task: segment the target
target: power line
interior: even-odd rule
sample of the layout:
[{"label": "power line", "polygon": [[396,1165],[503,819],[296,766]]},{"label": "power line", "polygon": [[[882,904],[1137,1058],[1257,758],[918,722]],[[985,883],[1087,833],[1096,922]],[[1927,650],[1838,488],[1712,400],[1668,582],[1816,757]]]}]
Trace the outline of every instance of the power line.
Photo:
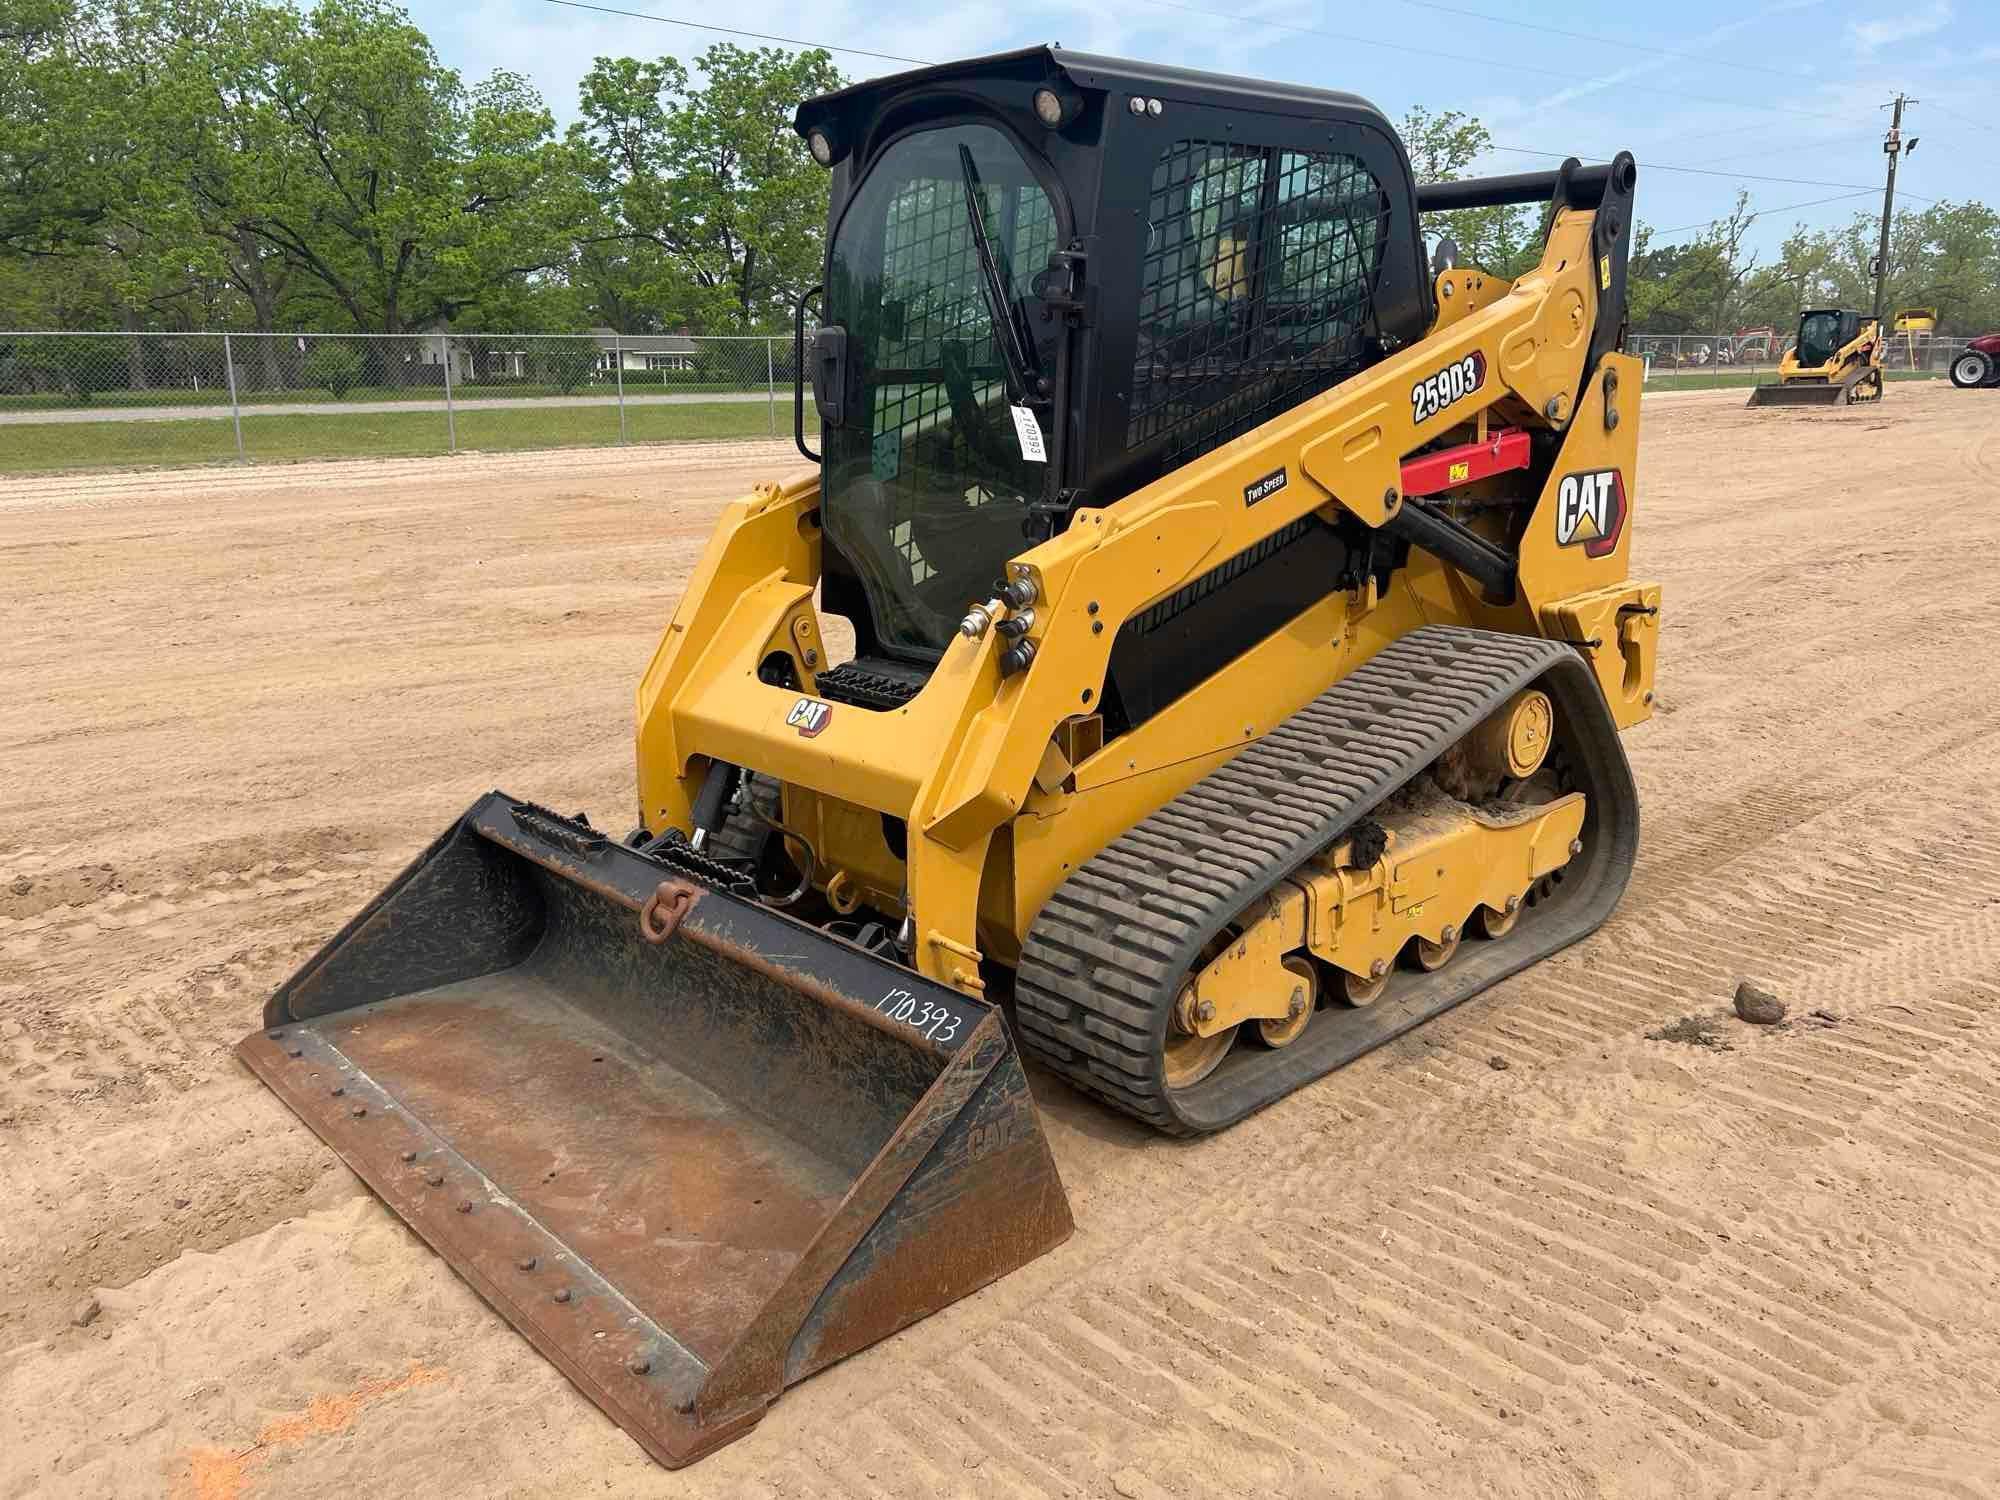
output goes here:
[{"label": "power line", "polygon": [[918,66],[931,66],[928,60],[861,49],[807,41],[778,35],[685,20],[667,16],[633,11],[577,0],[544,0],[548,4],[630,18],[641,19],[703,31],[748,38],[802,48],[838,53]]},{"label": "power line", "polygon": [[1876,138],[1875,131],[1853,132],[1817,137],[1812,140],[1765,148],[1750,152],[1734,153],[1720,157],[1703,159],[1693,165],[1704,167],[1735,161],[1754,159],[1806,150],[1837,143]]},{"label": "power line", "polygon": [[[1179,0],[1142,0],[1148,4],[1193,15],[1239,24],[1250,24],[1406,54],[1485,67],[1493,66],[1492,59],[1391,42],[1262,18],[1247,17],[1186,4]],[[693,29],[918,66],[935,66],[931,60],[816,42],[656,14],[632,11],[580,0],[544,0],[550,4]],[[1680,90],[1623,84],[1626,91],[1654,93],[1682,100],[1805,116],[1817,119],[1824,118],[1819,112],[1688,94]],[[1573,72],[1509,63],[1508,70],[1573,81]],[[1429,0],[1403,0],[1441,10],[1452,9]],[[1560,159],[1567,153],[1525,152]],[[1657,167],[1661,170],[1697,170]]]},{"label": "power line", "polygon": [[[1147,4],[1238,25],[1250,24],[1421,57],[1491,67],[1492,59],[1397,43],[1272,20],[1238,15],[1184,4],[1177,0],[1143,0]],[[636,12],[579,0],[545,0],[545,3],[711,32],[920,66],[933,65],[929,60],[821,43],[649,13]],[[1658,94],[1688,102],[1696,102],[1821,118],[1818,112],[1685,93],[1681,90],[1624,83],[1626,91]],[[1574,83],[1574,72],[1509,63],[1509,72],[1535,74]],[[1430,4],[1430,0],[1405,0],[1413,4]]]},{"label": "power line", "polygon": [[[1186,4],[1179,0],[1143,0],[1143,3],[1237,25],[1254,25],[1399,53],[1483,67],[1496,66],[1492,58],[1455,53],[1263,18],[1239,15]],[[1622,91],[1662,95],[1687,103],[1705,103],[1824,120],[1824,112],[1747,101],[1692,94],[1679,89],[1621,82],[1618,86]],[[1552,77],[1573,85],[1578,81],[1574,70],[1560,70],[1510,62],[1504,65],[1507,72]]]},{"label": "power line", "polygon": [[1696,133],[1678,132],[1662,137],[1660,142],[1690,144],[1698,142],[1740,136],[1747,127],[1739,123],[1725,129]]},{"label": "power line", "polygon": [[[586,0],[544,0],[552,5],[651,21],[693,29],[918,66],[934,66],[931,60],[845,47],[590,3]],[[1837,188],[1873,193],[1874,188],[1857,188],[1856,184],[1730,172],[1698,167],[1645,162],[1647,170],[1778,184]],[[1256,21],[1262,25],[1392,50],[1488,66],[1490,60],[1383,42],[1273,21]],[[1183,4],[1178,0],[1145,0],[1149,3],[1208,17],[1240,22],[1252,19]],[[1494,145],[1490,150],[1561,160],[1574,153]],[[1567,78],[1572,75],[1552,70],[1513,69],[1517,71],[1540,71]],[[1915,202],[1932,203],[1936,201],[1907,194]],[[1612,158],[1600,155],[1593,159],[1608,161]],[[1695,96],[1676,95],[1687,100]]]},{"label": "power line", "polygon": [[[1642,170],[1722,178],[1742,182],[1758,182],[1775,184],[1848,189],[1873,193],[1876,189],[1855,184],[1822,180],[1739,173],[1715,169],[1641,161]],[[1488,149],[1513,154],[1522,154],[1558,160],[1577,154],[1494,145]],[[1595,154],[1589,160],[1610,161],[1610,156]],[[1906,194],[1919,202],[1932,203],[1937,201]]]},{"label": "power line", "polygon": [[1926,106],[1961,122],[1989,132],[2000,133],[2000,128],[1990,123],[1956,111],[1933,100]]},{"label": "power line", "polygon": [[[1859,197],[1872,197],[1876,190],[1870,188],[1783,206],[1767,210],[1756,210],[1751,215],[1752,219],[1772,217],[1800,210],[1853,199]],[[1726,215],[1704,221],[1663,230],[1651,231],[1649,243],[1660,239],[1707,228],[1723,221]]]},{"label": "power line", "polygon": [[1441,3],[1436,0],[1398,0],[1402,5],[1484,21],[1488,23],[1673,59],[1779,77],[1797,82],[1801,76],[1794,71],[1652,46],[1638,42],[1574,31]]}]

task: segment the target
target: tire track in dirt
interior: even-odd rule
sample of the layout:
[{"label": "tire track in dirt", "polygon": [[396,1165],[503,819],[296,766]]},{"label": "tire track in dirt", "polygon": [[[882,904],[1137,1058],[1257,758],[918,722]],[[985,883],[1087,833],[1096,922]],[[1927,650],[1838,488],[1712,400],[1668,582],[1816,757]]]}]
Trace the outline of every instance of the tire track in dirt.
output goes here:
[{"label": "tire track in dirt", "polygon": [[[1869,1364],[1870,1351],[1908,1339],[1910,1327],[1893,1303],[1852,1286],[1830,1307],[1824,1286],[1805,1289],[1777,1269],[1806,1253],[1813,1227],[1771,1216],[1762,1246],[1727,1250],[1729,1296],[1700,1292],[1668,1306],[1664,1289],[1685,1279],[1676,1254],[1704,1257],[1708,1250],[1672,1229],[1694,1216],[1686,1203],[1667,1203],[1665,1216],[1634,1213],[1629,1182],[1607,1197],[1576,1186],[1577,1164],[1496,1162],[1489,1182],[1470,1194],[1423,1188],[1401,1212],[1433,1237],[1433,1247],[1483,1243],[1491,1260],[1526,1257],[1539,1273],[1508,1269],[1515,1286],[1619,1288],[1654,1315],[1646,1321],[1611,1319],[1619,1338],[1604,1341],[1594,1360],[1600,1378],[1628,1383],[1652,1422],[1672,1428],[1688,1452],[1703,1452],[1717,1444],[1741,1452],[1772,1441],[1786,1421],[1806,1418]],[[1948,889],[1991,890],[2000,865],[1993,838],[1978,839],[1976,854],[1942,866],[1927,856],[1922,827],[1878,851],[1888,868],[1926,871],[1931,879],[1906,894],[1931,908],[1924,930],[1915,933],[1888,921],[1878,931],[1889,946],[1875,957],[1891,976],[1908,977],[1913,953],[1936,953],[1940,932],[1980,921],[1985,898],[1972,894],[1965,913],[1951,906]],[[1769,1123],[1780,1110],[1814,1125],[1790,1136],[1792,1150],[1811,1153],[1922,1071],[1923,1051],[1900,1046],[1890,1027],[1892,1063],[1871,1068],[1875,1088],[1798,1101],[1779,1078],[1710,1091],[1750,1121]],[[1375,1389],[1399,1370],[1428,1369],[1427,1391],[1451,1387],[1440,1372],[1478,1366],[1481,1354],[1435,1330],[1408,1326],[1372,1360],[1366,1338],[1352,1347],[1357,1375]],[[1472,1413],[1485,1406],[1530,1407],[1534,1383],[1517,1369],[1492,1375],[1484,1391],[1467,1387],[1449,1409],[1424,1408],[1428,1420],[1479,1427]],[[1582,1358],[1578,1320],[1603,1301],[1587,1292],[1529,1317],[1551,1350]],[[1248,1321],[1231,1316],[1218,1286],[1208,1302],[1173,1319],[1184,1334],[1212,1346],[1228,1328],[1244,1337]],[[1933,800],[1920,784],[1882,808],[1860,810],[1870,826],[1896,825],[1906,808],[1922,814]],[[1284,1267],[1253,1301],[1264,1312],[1297,1284],[1292,1268]],[[1842,892],[1858,909],[1881,900],[1880,879]],[[1350,1234],[1343,1243],[1347,1288],[1367,1258]],[[1342,1347],[1369,1293],[1364,1288],[1346,1301]],[[1962,804],[1934,814],[1940,826],[1963,826],[1967,810]],[[1225,1266],[1243,1263],[1229,1248],[1216,1246],[1205,1259]],[[1650,993],[1660,984],[1656,972],[1630,976]],[[1852,954],[1829,966],[1837,976],[1858,961]],[[1838,910],[1821,919],[1853,935]],[[1929,765],[1947,777],[1958,768],[1933,757]],[[1959,748],[1981,749],[1981,737],[1967,733]],[[1984,951],[1967,956],[1967,968],[1987,962]],[[1121,1341],[1129,1357],[1135,1334],[1128,1326]],[[1385,1268],[1407,1283],[1409,1267]],[[1727,992],[1704,978],[1708,993]],[[1727,976],[1727,960],[1712,975]]]},{"label": "tire track in dirt", "polygon": [[[1889,1267],[1829,1265],[1822,1249],[1827,1225],[1781,1193],[1728,1218],[1728,1227],[1622,1162],[1621,1142],[1579,1151],[1572,1142],[1562,1158],[1495,1150],[1440,1183],[1419,1183],[1377,1218],[1342,1214],[1325,1229],[1239,1203],[1192,1231],[1205,1246],[1198,1267],[1171,1283],[1136,1272],[1048,1307],[1042,1329],[1080,1317],[1127,1370],[1171,1381],[1193,1361],[1207,1386],[1253,1434],[1290,1455],[1301,1470],[1365,1453],[1387,1456],[1414,1422],[1444,1447],[1492,1442],[1516,1419],[1532,1422],[1569,1386],[1614,1392],[1713,1477],[1732,1472],[1731,1456],[1752,1456],[1935,1330],[1876,1285]],[[1900,1109],[1900,1093],[1927,1073],[1911,1066],[1825,1120],[1852,1128]],[[1753,1134],[1770,1127],[1753,1081],[1703,1094],[1724,1107],[1712,1126]],[[990,1331],[976,1346],[979,1369],[1045,1367],[1011,1325]],[[1824,1148],[1818,1137],[1773,1142],[1803,1166]],[[1988,1003],[1975,1023],[1990,1057],[2000,1004]],[[1925,1145],[1880,1133],[1891,1155],[1923,1160]],[[1007,1473],[1026,1488],[1045,1476],[1017,1452]],[[1149,1258],[1179,1245],[1139,1242],[1130,1258]],[[1718,1061],[1741,1072],[1754,1066],[1748,1051]],[[1113,1472],[1121,1452],[1112,1448],[1092,1472]],[[1996,1128],[1990,1093],[1980,1129]],[[1989,1249],[1981,1269],[2000,1267]]]},{"label": "tire track in dirt", "polygon": [[[572,749],[593,701],[572,684],[643,648],[661,602],[646,589],[697,526],[647,550],[629,540],[660,517],[602,500],[566,502],[558,579],[526,547],[488,554],[490,589],[424,590],[424,570],[397,556],[362,611],[341,615],[337,587],[292,607],[342,636],[343,666],[310,690],[330,702],[382,690],[358,652],[403,662],[432,619],[473,600],[486,647],[460,632],[417,690],[347,736],[304,716],[246,717],[241,734],[317,733],[244,776],[221,764],[190,800],[153,794],[144,763],[179,733],[171,715],[134,703],[118,755],[159,826],[97,828],[97,782],[63,775],[81,736],[46,743],[28,874],[85,886],[32,912],[0,904],[0,1076],[37,1061],[0,1139],[32,1185],[33,1253],[0,1234],[0,1279],[66,1243],[105,1286],[198,1248],[114,1294],[100,1323],[0,1357],[0,1384],[44,1399],[0,1469],[74,1492],[171,1486],[192,1446],[246,1443],[273,1417],[420,1362],[450,1364],[453,1378],[373,1407],[354,1441],[274,1458],[263,1477],[291,1494],[363,1488],[781,1494],[1468,1494],[1940,1493],[1939,1475],[1984,1484],[1991,1458],[1959,1439],[1998,1413],[1993,1183],[2000,1166],[1994,973],[2000,857],[1989,806],[2000,712],[1966,645],[1993,623],[1979,572],[1988,520],[1930,557],[1882,520],[1956,490],[1985,451],[1941,402],[1909,401],[1894,462],[1856,425],[1760,426],[1727,493],[1691,478],[1749,429],[1689,402],[1651,409],[1639,562],[1669,582],[1661,717],[1630,737],[1646,807],[1643,862],[1622,912],[1586,943],[1213,1141],[1156,1143],[1034,1080],[1081,1227],[1061,1251],[789,1394],[762,1430],[682,1476],[660,1473],[370,1200],[227,1059],[267,990],[439,825],[430,781],[471,736],[509,782],[598,810],[629,801],[625,747]],[[509,536],[510,506],[549,505],[546,477],[503,491],[426,476],[421,505],[369,480],[367,544],[445,556],[468,503]],[[241,855],[204,827],[256,828],[363,783],[391,788],[349,808],[379,831],[349,852],[287,861],[283,823]],[[1729,1024],[1727,1054],[1642,1039],[1685,1010],[1721,1007],[1741,971],[1774,981],[1802,1019],[1773,1035]],[[94,863],[169,859],[194,829],[172,912],[88,883]],[[1743,497],[1781,496],[1784,430],[1826,471],[1806,515]],[[66,1011],[84,1054],[67,1077],[45,1054],[41,1007]],[[616,592],[619,627],[566,636],[564,586],[592,610]],[[83,515],[105,549],[132,528],[112,499]],[[54,1288],[0,1280],[0,1304],[67,1302]],[[71,1405],[120,1440],[78,1439],[60,1416]],[[62,665],[64,693],[118,688]],[[235,651],[225,621],[187,650]],[[167,763],[190,777],[228,738]],[[228,1406],[180,1399],[211,1384]]]},{"label": "tire track in dirt", "polygon": [[[1644,857],[1631,900],[1599,938],[1507,983],[1400,1049],[1428,1048],[1431,1067],[1448,1059],[1468,1077],[1482,1071],[1493,1054],[1523,1066],[1559,1061],[1585,1048],[1666,1023],[1675,1013],[1659,1001],[1663,990],[1726,1001],[1737,975],[1747,968],[1776,973],[1810,962],[1828,944],[1851,950],[1868,939],[1899,940],[1911,930],[1909,963],[1961,914],[1981,909],[1980,889],[2000,889],[2000,852],[1991,838],[1956,863],[1939,864],[1935,848],[1916,840],[1884,841],[1871,863],[1831,861],[1810,825],[1829,812],[1872,826],[1957,831],[1978,821],[1981,807],[1975,796],[1946,805],[1921,782],[1898,790],[1878,778],[1855,778],[1817,796],[1774,792],[1761,799],[1764,817],[1737,820],[1745,835],[1725,858],[1726,835],[1701,828],[1705,852],[1690,853],[1669,837],[1648,839],[1669,848]],[[1986,785],[1993,766],[2000,711],[1909,745],[1906,759],[1951,780]],[[1378,1118],[1437,1106],[1435,1098],[1409,1095],[1393,1071],[1340,1101],[1349,1114]],[[1754,853],[1757,872],[1734,889],[1727,941],[1716,941],[1714,900],[1707,886],[1690,887],[1683,873],[1699,867],[1711,882]],[[1187,1163],[1183,1181],[1200,1192],[1228,1190],[1233,1168],[1219,1156],[1214,1176],[1203,1161]],[[1903,887],[1910,906],[1883,912],[1880,864],[1921,872]],[[1806,846],[1793,875],[1779,850],[1795,834]],[[1768,910],[1811,910],[1811,922],[1762,915]],[[1283,1134],[1253,1119],[1236,1133]],[[1468,1031],[1466,1016],[1488,1023]]]}]

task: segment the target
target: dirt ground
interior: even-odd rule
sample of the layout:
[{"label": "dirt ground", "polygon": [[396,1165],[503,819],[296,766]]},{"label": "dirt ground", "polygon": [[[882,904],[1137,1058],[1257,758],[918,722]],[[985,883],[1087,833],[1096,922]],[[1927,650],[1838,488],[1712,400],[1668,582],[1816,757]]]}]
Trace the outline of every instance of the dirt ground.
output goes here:
[{"label": "dirt ground", "polygon": [[[658,1469],[387,1212],[229,1053],[269,991],[475,795],[495,784],[626,826],[633,687],[720,500],[791,464],[783,447],[643,449],[0,482],[0,1187],[0,1495],[970,1495],[1744,1496],[2000,1495],[2000,573],[2000,399],[1938,386],[1894,389],[1879,410],[1747,413],[1739,391],[1647,400],[1634,566],[1667,586],[1658,718],[1628,736],[1645,805],[1642,860],[1622,910],[1595,938],[1219,1137],[1188,1145],[1152,1139],[1039,1076],[1034,1080],[1080,1228],[1059,1252],[787,1394],[753,1435],[679,1475]],[[1761,1031],[1720,1015],[1747,974],[1791,1003],[1791,1023]]]}]

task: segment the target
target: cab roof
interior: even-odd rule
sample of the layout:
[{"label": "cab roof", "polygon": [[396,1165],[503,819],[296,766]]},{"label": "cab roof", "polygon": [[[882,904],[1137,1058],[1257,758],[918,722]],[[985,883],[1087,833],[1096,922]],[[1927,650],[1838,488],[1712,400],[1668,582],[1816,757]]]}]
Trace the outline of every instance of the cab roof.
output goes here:
[{"label": "cab roof", "polygon": [[802,136],[811,126],[835,119],[851,121],[875,115],[892,96],[963,81],[1017,82],[1027,86],[1062,80],[1079,89],[1112,93],[1163,94],[1180,100],[1246,110],[1322,116],[1374,125],[1396,138],[1394,129],[1375,105],[1355,94],[1065,50],[1055,43],[911,70],[865,81],[800,104],[793,125]]}]

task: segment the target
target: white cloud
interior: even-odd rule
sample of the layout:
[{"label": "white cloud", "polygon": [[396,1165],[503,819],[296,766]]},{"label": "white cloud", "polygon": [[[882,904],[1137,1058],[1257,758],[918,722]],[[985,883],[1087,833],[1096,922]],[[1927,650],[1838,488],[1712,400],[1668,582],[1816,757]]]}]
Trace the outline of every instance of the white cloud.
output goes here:
[{"label": "white cloud", "polygon": [[1878,19],[1848,24],[1847,35],[1850,46],[1863,56],[1870,56],[1884,47],[1937,33],[1954,19],[1954,7],[1950,0],[1932,0],[1932,4],[1920,9],[1914,8]]},{"label": "white cloud", "polygon": [[[1675,64],[1675,59],[1662,57],[1633,64],[1565,88],[1538,101],[1533,107],[1534,113],[1540,115],[1639,77],[1650,75]],[[1774,0],[1758,10],[1717,26],[1700,36],[1684,40],[1677,49],[1682,53],[1698,53],[1717,46],[1736,34],[1773,15],[1817,7],[1827,0]],[[1948,0],[1936,0],[1940,4],[1948,5]]]}]

